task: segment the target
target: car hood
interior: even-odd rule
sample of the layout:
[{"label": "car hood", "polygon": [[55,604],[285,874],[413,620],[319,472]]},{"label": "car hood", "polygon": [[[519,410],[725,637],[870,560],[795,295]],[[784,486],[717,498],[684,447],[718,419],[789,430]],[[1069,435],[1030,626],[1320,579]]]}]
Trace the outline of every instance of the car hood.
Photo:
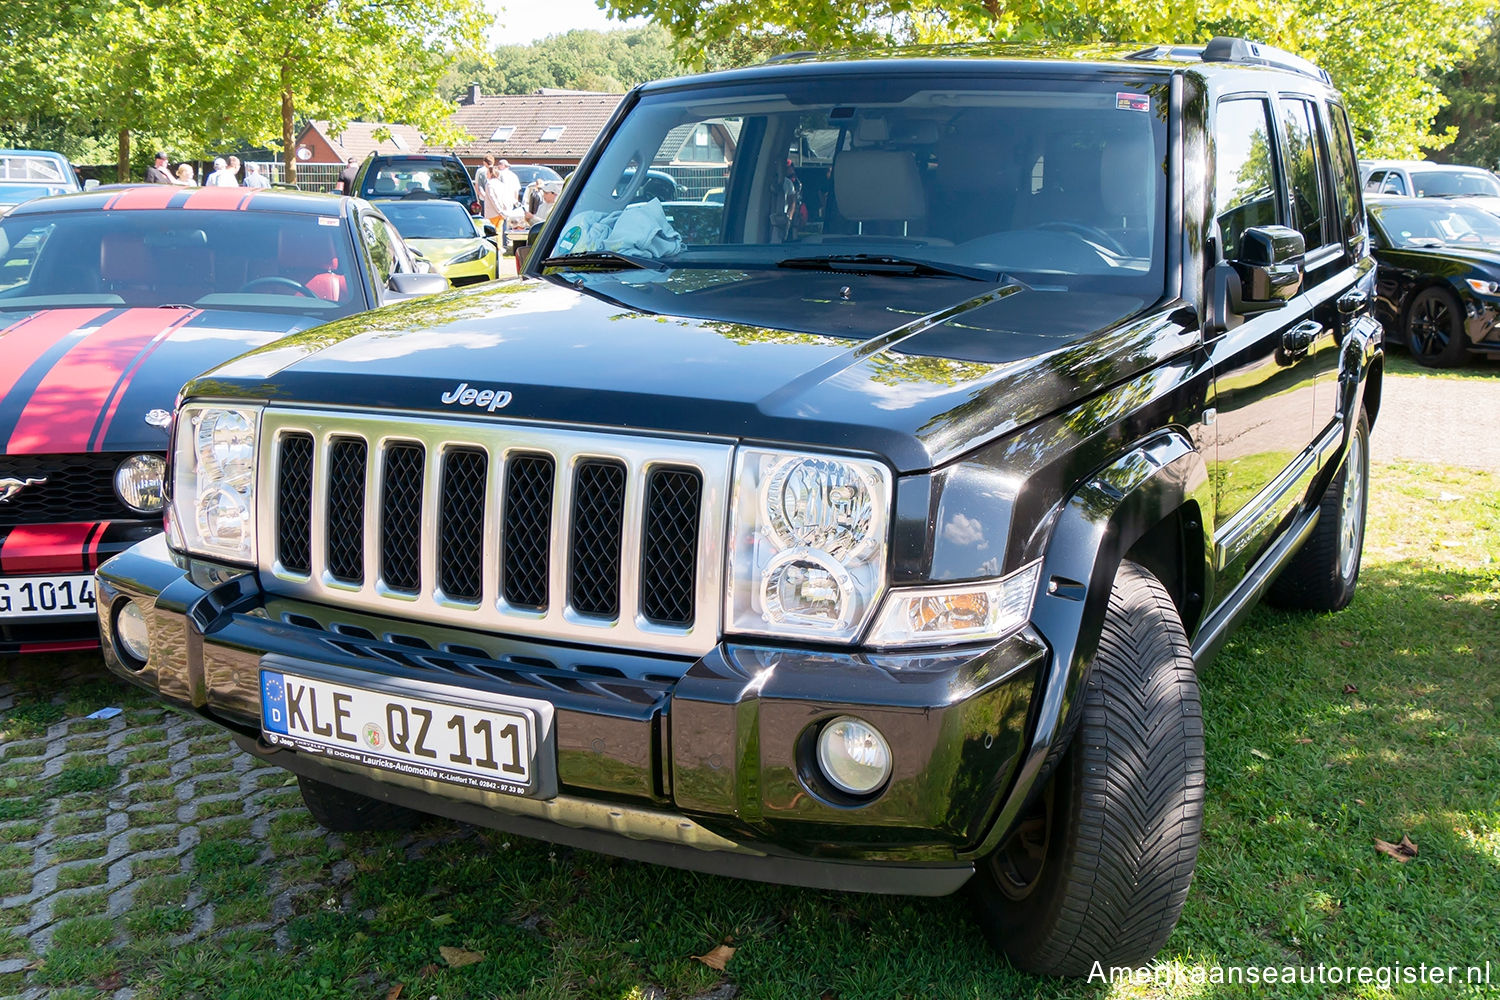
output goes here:
[{"label": "car hood", "polygon": [[165,451],[166,428],[145,422],[151,410],[171,411],[181,386],[193,376],[240,353],[313,323],[303,316],[172,308],[75,308],[0,310],[0,441],[5,441],[4,454],[55,454],[109,451]]},{"label": "car hood", "polygon": [[[1445,244],[1426,248],[1425,246],[1374,250],[1377,260],[1394,252],[1409,255],[1416,255],[1434,262],[1438,260],[1456,261],[1472,265],[1477,265],[1500,276],[1500,246],[1491,245],[1485,246],[1454,244]],[[1462,278],[1460,273],[1454,278]]]},{"label": "car hood", "polygon": [[409,238],[405,240],[406,244],[415,249],[436,266],[440,266],[447,263],[454,257],[473,249],[482,239],[475,237],[445,239]]},{"label": "car hood", "polygon": [[[556,277],[483,286],[339,320],[231,362],[188,388],[191,395],[230,394],[279,401],[421,411],[464,419],[521,419],[601,425],[635,430],[803,443],[882,454],[901,471],[924,469],[1126,377],[1185,341],[1162,333],[1181,329],[1129,297],[1039,290],[952,279],[853,276],[810,272],[754,273],[698,270]],[[465,389],[511,394],[480,398]],[[1117,363],[1099,365],[1101,351]]]}]

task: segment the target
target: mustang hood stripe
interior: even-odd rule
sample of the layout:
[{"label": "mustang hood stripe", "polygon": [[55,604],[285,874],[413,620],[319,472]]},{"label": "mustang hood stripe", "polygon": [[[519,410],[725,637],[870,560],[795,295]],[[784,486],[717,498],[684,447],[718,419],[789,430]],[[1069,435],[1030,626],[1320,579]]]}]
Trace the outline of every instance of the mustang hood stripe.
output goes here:
[{"label": "mustang hood stripe", "polygon": [[148,353],[175,329],[200,314],[198,310],[172,310],[146,308],[129,310],[77,340],[40,381],[10,435],[5,450],[6,454],[48,454],[86,452],[92,441],[100,440],[119,396]]},{"label": "mustang hood stripe", "polygon": [[91,309],[59,309],[36,313],[0,330],[0,399],[4,398],[15,386],[25,372],[65,336],[90,324],[109,310],[95,308]]},{"label": "mustang hood stripe", "polygon": [[246,207],[254,189],[246,189],[215,186],[195,189],[183,204],[184,209],[229,210],[241,210]]},{"label": "mustang hood stripe", "polygon": [[91,538],[101,527],[97,521],[41,525],[23,525],[12,528],[0,548],[0,571],[7,575],[86,572],[96,568],[90,564],[87,546]]},{"label": "mustang hood stripe", "polygon": [[166,185],[150,185],[130,188],[113,197],[104,204],[104,209],[164,209],[180,189]]}]

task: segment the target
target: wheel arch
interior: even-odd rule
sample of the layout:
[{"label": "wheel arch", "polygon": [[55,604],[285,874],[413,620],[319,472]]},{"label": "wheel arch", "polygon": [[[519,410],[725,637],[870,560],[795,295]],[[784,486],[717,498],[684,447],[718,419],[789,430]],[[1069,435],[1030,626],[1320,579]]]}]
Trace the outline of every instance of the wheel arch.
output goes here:
[{"label": "wheel arch", "polygon": [[978,857],[992,850],[1041,787],[1070,741],[1083,684],[1098,642],[1115,576],[1126,556],[1173,578],[1163,581],[1182,615],[1185,608],[1193,617],[1193,625],[1184,624],[1189,636],[1212,597],[1211,544],[1205,513],[1211,509],[1212,486],[1205,460],[1184,431],[1173,427],[1140,440],[1079,483],[1058,505],[1043,560],[1038,594],[1031,621],[1053,653],[1033,696],[1029,740],[1011,787],[986,838],[971,854]]}]

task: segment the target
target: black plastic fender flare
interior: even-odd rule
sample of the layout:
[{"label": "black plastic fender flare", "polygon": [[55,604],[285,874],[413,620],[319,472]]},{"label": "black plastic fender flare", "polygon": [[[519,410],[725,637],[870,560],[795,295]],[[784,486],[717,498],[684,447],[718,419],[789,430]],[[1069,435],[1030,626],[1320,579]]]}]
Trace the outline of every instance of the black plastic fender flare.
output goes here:
[{"label": "black plastic fender flare", "polygon": [[991,853],[1013,826],[1070,741],[1082,688],[1097,645],[1116,572],[1127,551],[1147,532],[1189,502],[1198,502],[1197,530],[1204,531],[1204,559],[1210,558],[1212,545],[1203,514],[1210,510],[1211,485],[1206,461],[1184,432],[1175,428],[1148,436],[1089,478],[1060,504],[1043,562],[1031,626],[1053,653],[1035,692],[1028,743],[1012,783],[983,842],[960,856],[971,859]]}]

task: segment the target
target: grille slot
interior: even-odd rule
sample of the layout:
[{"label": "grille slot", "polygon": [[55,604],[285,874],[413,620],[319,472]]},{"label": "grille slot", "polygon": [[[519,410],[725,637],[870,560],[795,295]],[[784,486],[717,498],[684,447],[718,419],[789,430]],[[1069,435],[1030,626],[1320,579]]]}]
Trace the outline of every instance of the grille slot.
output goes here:
[{"label": "grille slot", "polygon": [[114,472],[126,454],[0,455],[0,478],[13,478],[21,481],[44,480],[25,487],[0,506],[0,526],[107,520],[148,520],[152,517],[132,511],[119,500],[114,490]]},{"label": "grille slot", "polygon": [[695,610],[696,558],[698,550],[699,504],[702,491],[701,477],[694,469],[658,468],[653,470],[648,479],[642,554],[641,606],[643,615],[653,623],[672,626],[692,625]]},{"label": "grille slot", "polygon": [[278,546],[282,565],[289,571],[306,575],[311,571],[311,541],[313,462],[313,438],[306,434],[288,434],[280,440],[277,518]]},{"label": "grille slot", "polygon": [[721,549],[708,541],[725,533],[734,446],[730,442],[628,436],[530,424],[269,407],[262,419],[267,488],[259,491],[259,516],[270,536],[262,547],[263,579],[271,592],[415,623],[423,622],[497,634],[684,656],[703,655],[718,641],[723,573]]},{"label": "grille slot", "polygon": [[361,584],[364,578],[364,557],[365,474],[368,448],[364,440],[341,438],[335,439],[330,449],[328,504],[328,570],[331,576],[344,583]]},{"label": "grille slot", "polygon": [[413,593],[420,589],[421,575],[420,556],[422,497],[424,481],[425,451],[420,444],[396,443],[386,447],[382,484],[381,541],[381,573],[386,585],[394,590]]},{"label": "grille slot", "polygon": [[439,539],[439,586],[448,599],[469,603],[478,603],[483,595],[481,574],[486,497],[487,457],[482,451],[461,448],[451,450],[444,454]]},{"label": "grille slot", "polygon": [[612,618],[618,616],[625,477],[625,469],[617,463],[590,461],[578,465],[575,476],[570,547],[570,603],[581,614]]},{"label": "grille slot", "polygon": [[548,581],[554,473],[555,467],[551,457],[543,455],[515,455],[509,459],[506,479],[502,545],[502,592],[505,600],[513,606],[545,610],[548,604]]}]

